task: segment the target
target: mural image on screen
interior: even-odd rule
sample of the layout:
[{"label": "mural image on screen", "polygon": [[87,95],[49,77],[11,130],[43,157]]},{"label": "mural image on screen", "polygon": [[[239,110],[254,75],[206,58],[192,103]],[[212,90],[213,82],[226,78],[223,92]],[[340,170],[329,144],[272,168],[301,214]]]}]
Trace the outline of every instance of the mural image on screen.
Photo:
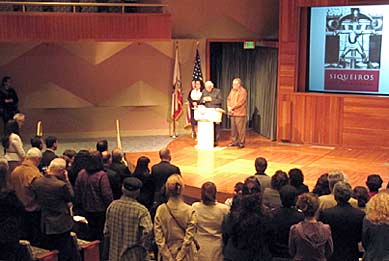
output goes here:
[{"label": "mural image on screen", "polygon": [[[315,7],[311,8],[310,48],[309,87],[309,91],[358,93],[377,94],[384,94],[389,95],[389,60],[384,58],[389,58],[389,53],[382,48],[388,41],[385,37],[389,37],[389,33],[384,34],[389,26],[384,24],[389,22],[389,5],[382,6],[374,6],[321,7]],[[385,20],[385,13],[388,17]]]}]

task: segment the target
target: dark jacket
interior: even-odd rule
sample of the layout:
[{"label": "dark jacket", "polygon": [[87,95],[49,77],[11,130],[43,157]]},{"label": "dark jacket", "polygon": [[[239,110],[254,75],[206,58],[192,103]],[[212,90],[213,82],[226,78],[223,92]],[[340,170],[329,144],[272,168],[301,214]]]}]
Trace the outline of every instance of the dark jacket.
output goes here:
[{"label": "dark jacket", "polygon": [[157,164],[153,165],[151,169],[151,178],[153,182],[154,186],[155,192],[160,193],[161,189],[164,185],[170,175],[175,174],[179,174],[181,175],[180,169],[176,166],[167,161],[162,161]]},{"label": "dark jacket", "polygon": [[334,252],[330,259],[334,261],[339,260],[347,260],[349,261],[358,260],[358,244],[361,240],[362,230],[362,225],[365,214],[362,210],[353,207],[348,203],[344,204],[339,204],[335,207],[330,208],[322,211],[320,216],[320,220],[324,223],[330,225],[334,244]]},{"label": "dark jacket", "polygon": [[[13,118],[14,114],[18,112],[18,104],[19,100],[16,91],[11,87],[10,86],[7,90],[4,86],[0,86],[0,114],[4,121],[5,122]],[[12,99],[13,101],[14,102],[7,103],[4,101],[8,99]]]},{"label": "dark jacket", "polygon": [[290,230],[289,239],[289,252],[294,261],[300,261],[308,260],[313,261],[324,261],[332,255],[333,251],[333,243],[331,235],[331,230],[329,226],[320,222],[310,223],[312,222],[302,221],[297,224],[292,226]]},{"label": "dark jacket", "polygon": [[130,177],[131,177],[131,173],[127,166],[124,164],[120,162],[112,162],[109,168],[119,174],[121,180],[121,184],[125,178]]},{"label": "dark jacket", "polygon": [[0,243],[2,244],[12,242],[18,242],[20,238],[21,230],[21,218],[24,212],[24,206],[22,202],[18,198],[14,192],[4,192],[0,194]]},{"label": "dark jacket", "polygon": [[375,224],[370,221],[365,217],[363,221],[362,244],[365,250],[365,253],[363,259],[365,261],[389,261],[389,224]]},{"label": "dark jacket", "polygon": [[46,175],[34,180],[31,186],[37,197],[38,202],[41,206],[41,226],[42,232],[48,235],[65,233],[71,230],[73,225],[73,220],[70,214],[68,203],[72,201],[74,197],[74,193],[71,184],[60,179],[53,175]]},{"label": "dark jacket", "polygon": [[39,168],[41,171],[43,167],[47,167],[53,159],[57,158],[58,157],[54,152],[50,150],[47,150],[42,153],[42,158],[40,164],[38,168]]},{"label": "dark jacket", "polygon": [[120,198],[122,194],[122,181],[120,175],[114,170],[107,166],[105,166],[104,169],[108,176],[109,181],[112,191],[114,201],[115,200]]},{"label": "dark jacket", "polygon": [[290,227],[295,224],[299,223],[299,222],[304,220],[304,215],[295,208],[288,208],[283,207],[275,209],[271,212],[272,216],[272,224],[273,230],[271,244],[269,244],[271,252],[273,257],[277,257],[288,258],[290,257],[288,244],[289,240],[289,235]]},{"label": "dark jacket", "polygon": [[[221,108],[222,106],[223,99],[222,95],[221,90],[217,88],[213,88],[212,92],[208,92],[205,88],[202,92],[202,95],[200,101],[201,104],[208,108]],[[212,99],[212,101],[203,101],[204,97],[211,97]]]}]

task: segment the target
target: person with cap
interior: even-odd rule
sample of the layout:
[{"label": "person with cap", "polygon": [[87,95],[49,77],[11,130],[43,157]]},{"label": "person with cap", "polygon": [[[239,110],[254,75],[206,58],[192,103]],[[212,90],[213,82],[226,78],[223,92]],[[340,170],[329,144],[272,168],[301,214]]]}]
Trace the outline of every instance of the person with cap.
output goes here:
[{"label": "person with cap", "polygon": [[139,260],[148,260],[148,249],[146,248],[147,242],[151,239],[153,226],[151,217],[146,207],[145,207],[136,201],[139,196],[142,183],[139,179],[132,177],[124,179],[122,187],[123,194],[120,199],[114,201],[108,206],[106,214],[106,220],[104,230],[104,242],[109,246],[109,250],[105,250],[109,253],[109,261],[120,260],[130,260],[134,261]]}]

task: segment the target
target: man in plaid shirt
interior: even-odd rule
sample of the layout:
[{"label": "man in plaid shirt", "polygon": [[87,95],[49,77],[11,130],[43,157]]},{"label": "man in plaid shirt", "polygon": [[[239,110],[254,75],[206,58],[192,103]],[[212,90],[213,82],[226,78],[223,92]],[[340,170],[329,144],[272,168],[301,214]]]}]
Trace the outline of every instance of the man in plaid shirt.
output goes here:
[{"label": "man in plaid shirt", "polygon": [[129,260],[133,261],[140,260],[148,260],[148,252],[146,246],[148,242],[151,238],[153,226],[149,212],[145,207],[136,201],[143,183],[137,178],[130,177],[125,179],[124,179],[122,188],[123,194],[121,198],[112,202],[109,206],[106,213],[106,221],[104,231],[105,240],[106,244],[109,244],[109,261],[124,261]]}]

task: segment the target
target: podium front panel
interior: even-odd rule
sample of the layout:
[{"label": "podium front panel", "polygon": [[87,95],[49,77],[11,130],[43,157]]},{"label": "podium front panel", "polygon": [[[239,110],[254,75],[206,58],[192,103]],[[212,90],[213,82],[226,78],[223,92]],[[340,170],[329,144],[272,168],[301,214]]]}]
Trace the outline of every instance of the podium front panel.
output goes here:
[{"label": "podium front panel", "polygon": [[207,150],[212,150],[214,146],[214,126],[213,122],[207,121],[198,121],[198,133],[197,137],[198,141],[197,146],[198,149]]}]

